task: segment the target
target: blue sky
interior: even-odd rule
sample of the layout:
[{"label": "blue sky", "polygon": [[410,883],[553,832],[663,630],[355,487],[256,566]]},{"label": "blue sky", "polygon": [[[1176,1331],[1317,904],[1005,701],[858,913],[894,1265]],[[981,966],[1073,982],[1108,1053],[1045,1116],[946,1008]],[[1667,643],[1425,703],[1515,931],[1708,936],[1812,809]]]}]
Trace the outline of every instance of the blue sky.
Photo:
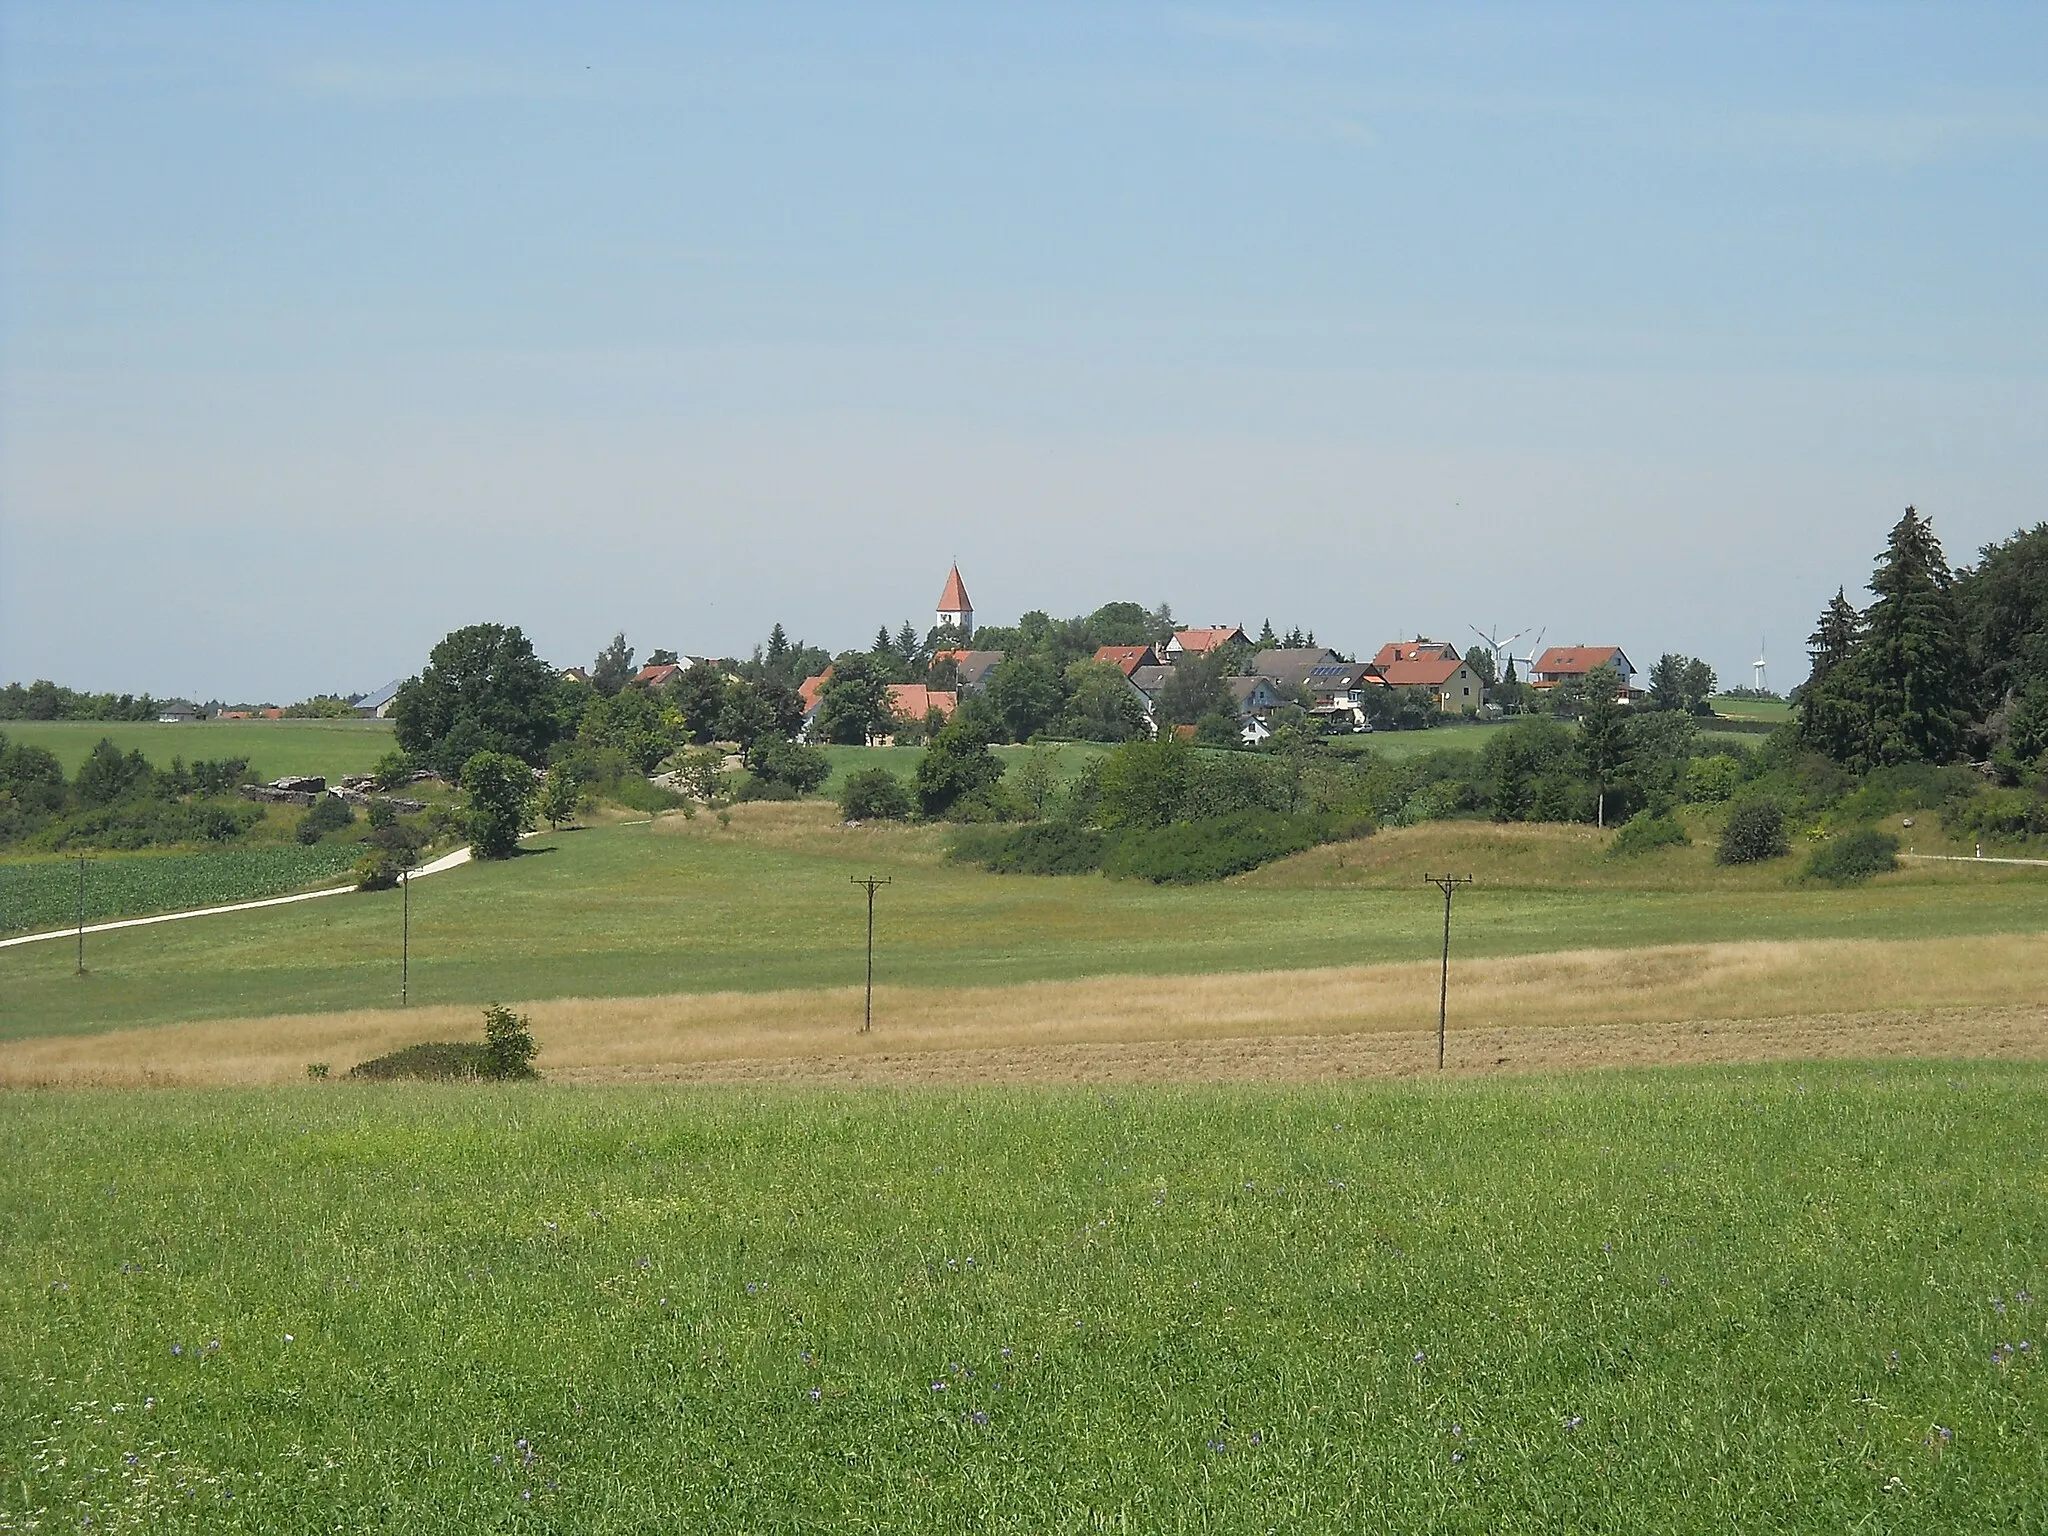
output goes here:
[{"label": "blue sky", "polygon": [[834,649],[929,611],[955,557],[985,621],[1164,597],[1188,621],[1300,624],[1349,649],[1419,632],[1469,641],[1471,624],[1705,656],[1737,681],[1765,635],[1779,687],[1803,677],[1802,637],[1838,582],[1854,590],[1903,505],[1929,512],[1954,558],[2048,514],[2048,10],[2039,6],[679,7],[37,5],[0,11],[0,679],[281,700],[410,673],[446,629],[483,618],[521,624],[554,661],[585,661],[620,627],[637,646],[743,654],[775,621]]}]

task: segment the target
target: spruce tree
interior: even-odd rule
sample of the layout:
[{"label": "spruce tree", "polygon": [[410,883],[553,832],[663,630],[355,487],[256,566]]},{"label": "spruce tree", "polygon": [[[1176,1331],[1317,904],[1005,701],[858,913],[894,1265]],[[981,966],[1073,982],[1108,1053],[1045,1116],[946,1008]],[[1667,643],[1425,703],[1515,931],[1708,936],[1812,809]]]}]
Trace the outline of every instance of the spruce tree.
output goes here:
[{"label": "spruce tree", "polygon": [[1626,778],[1631,754],[1631,745],[1626,726],[1626,710],[1618,698],[1619,677],[1613,668],[1602,664],[1586,674],[1578,747],[1586,772],[1596,791],[1598,824],[1605,825],[1605,797],[1608,790]]},{"label": "spruce tree", "polygon": [[1868,710],[1868,729],[1859,766],[1952,761],[1961,751],[1968,723],[1969,671],[1950,569],[1931,525],[1910,506],[1892,531],[1870,584],[1877,598],[1864,617],[1865,635],[1845,668],[1861,683]]},{"label": "spruce tree", "polygon": [[1803,744],[1835,760],[1847,763],[1862,758],[1868,729],[1860,676],[1844,669],[1863,638],[1863,618],[1840,587],[1820,617],[1808,643],[1812,671],[1799,693],[1800,715],[1798,734]]}]

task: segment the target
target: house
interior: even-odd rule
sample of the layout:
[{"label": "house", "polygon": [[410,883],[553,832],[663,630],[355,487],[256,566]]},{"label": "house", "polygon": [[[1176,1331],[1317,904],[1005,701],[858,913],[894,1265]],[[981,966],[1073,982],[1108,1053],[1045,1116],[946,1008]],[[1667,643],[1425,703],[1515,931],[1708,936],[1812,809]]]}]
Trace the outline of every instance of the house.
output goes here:
[{"label": "house", "polygon": [[1227,678],[1225,683],[1240,716],[1256,716],[1263,717],[1293,702],[1269,680],[1260,676]]},{"label": "house", "polygon": [[1106,645],[1098,648],[1092,659],[1097,662],[1106,662],[1117,666],[1128,679],[1140,667],[1159,665],[1159,658],[1151,644],[1140,645]]},{"label": "house", "polygon": [[1484,702],[1484,681],[1459,655],[1455,647],[1447,643],[1420,640],[1413,642],[1395,642],[1381,648],[1372,666],[1390,687],[1425,688],[1435,695],[1439,711],[1457,714],[1468,709],[1476,711]]},{"label": "house", "polygon": [[798,687],[797,694],[804,707],[806,719],[814,712],[833,673],[833,667],[829,665],[822,672],[806,678]]},{"label": "house", "polygon": [[1183,655],[1206,655],[1232,643],[1250,643],[1242,628],[1237,626],[1214,627],[1189,629],[1176,632],[1165,647],[1166,657],[1176,659]]},{"label": "house", "polygon": [[971,636],[974,625],[974,613],[956,562],[951,568],[936,610],[936,623],[939,628],[951,628],[963,640]]},{"label": "house", "polygon": [[1267,679],[1282,689],[1292,691],[1303,687],[1310,673],[1318,668],[1341,664],[1337,652],[1321,647],[1267,649],[1258,652],[1253,661],[1253,674]]},{"label": "house", "polygon": [[935,652],[932,658],[934,667],[943,662],[952,662],[954,669],[957,691],[963,695],[980,693],[986,685],[989,674],[1005,659],[1005,652],[950,649]]},{"label": "house", "polygon": [[934,711],[944,719],[950,719],[958,708],[959,696],[957,692],[930,689],[925,684],[891,684],[888,690],[890,708],[897,719],[922,725]]},{"label": "house", "polygon": [[1609,666],[1618,674],[1622,698],[1640,697],[1632,682],[1636,670],[1619,646],[1550,646],[1530,665],[1529,684],[1538,689],[1547,689],[1569,681],[1582,681],[1591,670],[1602,665]]},{"label": "house", "polygon": [[1372,690],[1391,686],[1372,664],[1330,662],[1311,669],[1300,686],[1310,699],[1309,713],[1323,718],[1341,732],[1370,729],[1366,702]]},{"label": "house", "polygon": [[221,709],[215,718],[226,720],[241,720],[262,719],[275,720],[283,718],[283,709],[274,706],[250,709]]},{"label": "house", "polygon": [[632,684],[657,692],[663,689],[674,679],[680,676],[684,668],[680,664],[665,663],[642,666],[631,680]]},{"label": "house", "polygon": [[378,690],[357,699],[352,707],[358,717],[383,719],[390,716],[395,698],[403,683],[403,679],[391,681]]},{"label": "house", "polygon": [[169,700],[158,706],[157,723],[187,723],[204,719],[204,711],[197,705],[185,700]]},{"label": "house", "polygon": [[1149,711],[1156,702],[1159,694],[1173,674],[1173,668],[1169,665],[1156,663],[1137,667],[1127,674],[1129,681],[1145,700]]},{"label": "house", "polygon": [[578,666],[571,666],[561,670],[558,675],[561,680],[589,686],[592,681],[591,673],[585,668]]},{"label": "house", "polygon": [[1373,658],[1373,665],[1383,671],[1386,667],[1421,660],[1460,660],[1456,646],[1446,642],[1438,642],[1419,637],[1413,641],[1388,643],[1380,648]]}]

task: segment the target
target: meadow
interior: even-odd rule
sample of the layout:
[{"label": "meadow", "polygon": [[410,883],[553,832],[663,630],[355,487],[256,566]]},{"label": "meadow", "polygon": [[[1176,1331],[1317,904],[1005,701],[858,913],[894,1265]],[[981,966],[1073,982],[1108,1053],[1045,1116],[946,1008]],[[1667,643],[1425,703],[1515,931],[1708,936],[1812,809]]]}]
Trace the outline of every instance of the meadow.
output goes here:
[{"label": "meadow", "polygon": [[[877,980],[904,988],[989,987],[1090,976],[1176,976],[1423,960],[1438,952],[1442,905],[1420,877],[1450,857],[1482,877],[1458,902],[1457,947],[1460,958],[1756,940],[1933,938],[2039,932],[2048,926],[2048,881],[2041,870],[1928,864],[1844,890],[1799,883],[1796,857],[1749,869],[1717,869],[1700,846],[1627,862],[1606,858],[1601,835],[1585,830],[1434,823],[1317,851],[1218,886],[1185,889],[1102,879],[999,876],[945,859],[943,828],[839,825],[829,805],[757,805],[541,835],[506,863],[468,866],[420,884],[412,895],[411,1000],[428,1004],[833,988],[861,980],[864,908],[854,875],[889,877],[877,903]],[[400,901],[388,892],[88,937],[85,979],[61,944],[0,950],[0,1039],[173,1022],[385,1007],[397,1003]]]},{"label": "meadow", "polygon": [[266,781],[289,775],[318,775],[337,780],[342,774],[366,773],[397,744],[393,726],[389,720],[294,719],[233,721],[218,720],[177,723],[68,721],[3,721],[0,730],[9,742],[46,748],[72,775],[103,737],[124,753],[138,750],[154,765],[166,769],[175,757],[188,762],[245,758],[256,777]]},{"label": "meadow", "polygon": [[0,1320],[9,1390],[0,1394],[0,1530],[750,1531],[2039,1531],[2048,1472],[2041,1342],[2048,1223],[2039,1140],[2048,1068],[1935,1064],[1748,1069],[1414,1087],[937,1093],[371,1088],[329,1082],[268,1091],[17,1095],[0,1121]]}]

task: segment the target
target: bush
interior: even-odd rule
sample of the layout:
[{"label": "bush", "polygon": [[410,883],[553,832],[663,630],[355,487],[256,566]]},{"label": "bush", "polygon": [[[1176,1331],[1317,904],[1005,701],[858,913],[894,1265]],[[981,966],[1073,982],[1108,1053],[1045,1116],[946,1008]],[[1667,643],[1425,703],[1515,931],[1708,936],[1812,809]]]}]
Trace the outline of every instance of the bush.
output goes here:
[{"label": "bush", "polygon": [[354,868],[357,891],[374,892],[395,888],[400,881],[401,865],[391,852],[378,847],[365,854]]},{"label": "bush", "polygon": [[1716,854],[1716,862],[1724,866],[1767,861],[1790,851],[1783,810],[1775,801],[1756,800],[1738,806],[1729,813]]},{"label": "bush", "polygon": [[1111,875],[1143,879],[1162,884],[1191,884],[1219,880],[1340,837],[1358,835],[1365,829],[1360,823],[1269,811],[1248,811],[1198,822],[1180,823],[1161,828],[1126,832],[1106,850],[1103,867]]},{"label": "bush", "polygon": [[798,791],[789,785],[776,780],[768,780],[750,774],[743,777],[732,797],[736,803],[760,801],[794,801],[800,798]]},{"label": "bush", "polygon": [[1988,789],[1943,807],[1944,827],[1953,833],[2000,840],[2018,839],[2048,831],[2048,799],[2033,790],[2016,789]]},{"label": "bush", "polygon": [[1623,857],[1639,856],[1661,847],[1689,845],[1690,838],[1683,826],[1670,816],[1658,816],[1645,811],[1636,815],[1623,825],[1608,851],[1610,856]]},{"label": "bush", "polygon": [[1743,771],[1741,762],[1731,754],[1718,753],[1694,759],[1687,767],[1683,794],[1689,802],[1703,804],[1723,803],[1731,799],[1740,785]]},{"label": "bush", "polygon": [[801,745],[773,734],[759,737],[745,755],[745,765],[752,776],[761,783],[785,786],[791,793],[785,796],[758,794],[741,798],[794,798],[817,790],[831,774],[830,759],[822,749]]},{"label": "bush", "polygon": [[504,859],[516,852],[519,835],[531,825],[530,812],[536,790],[531,769],[520,759],[504,753],[478,752],[464,761],[461,773],[462,786],[469,798],[465,821],[479,859]]},{"label": "bush", "polygon": [[844,819],[850,822],[879,819],[907,820],[914,806],[909,791],[901,779],[884,768],[877,767],[850,774],[842,786],[839,797]]},{"label": "bush", "polygon": [[1898,838],[1865,826],[1828,840],[1814,849],[1805,868],[1806,876],[1840,885],[1860,882],[1878,873],[1897,869]]},{"label": "bush", "polygon": [[372,773],[377,788],[388,792],[410,782],[416,769],[415,760],[403,750],[394,749],[382,755],[373,766]]},{"label": "bush", "polygon": [[357,1065],[346,1076],[364,1080],[531,1080],[540,1076],[531,1064],[537,1052],[526,1018],[494,1003],[484,1010],[486,1038],[484,1042],[424,1042]]},{"label": "bush", "polygon": [[303,844],[317,843],[327,833],[341,830],[353,824],[356,818],[353,808],[347,802],[332,794],[324,794],[317,800],[302,819],[296,831],[297,840]]},{"label": "bush", "polygon": [[1003,835],[999,850],[982,861],[993,872],[1051,876],[1086,874],[1100,869],[1109,844],[1105,834],[1090,828],[1055,823],[1028,825]]}]

